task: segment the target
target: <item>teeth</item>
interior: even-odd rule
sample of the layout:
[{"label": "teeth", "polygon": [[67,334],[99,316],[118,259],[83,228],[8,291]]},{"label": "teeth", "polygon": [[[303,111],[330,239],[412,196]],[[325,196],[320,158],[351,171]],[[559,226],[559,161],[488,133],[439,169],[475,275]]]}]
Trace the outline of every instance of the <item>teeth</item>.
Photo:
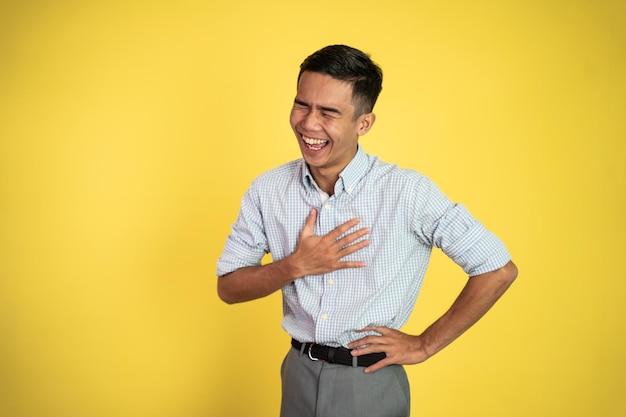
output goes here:
[{"label": "teeth", "polygon": [[303,138],[304,142],[310,145],[319,145],[323,144],[327,142],[326,140],[315,139],[306,137],[303,136]]}]

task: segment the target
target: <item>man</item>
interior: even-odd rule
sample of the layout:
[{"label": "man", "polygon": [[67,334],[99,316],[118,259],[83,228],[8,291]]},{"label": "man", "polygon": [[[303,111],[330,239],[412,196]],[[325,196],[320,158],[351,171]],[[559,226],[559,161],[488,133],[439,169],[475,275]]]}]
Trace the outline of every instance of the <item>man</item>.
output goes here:
[{"label": "man", "polygon": [[[364,52],[342,45],[332,45],[315,52],[302,63],[290,121],[303,158],[286,164],[257,177],[243,198],[241,209],[218,264],[218,294],[228,304],[261,298],[278,290],[283,292],[284,328],[293,340],[281,369],[283,391],[281,416],[409,416],[409,387],[403,365],[422,363],[465,332],[498,300],[518,274],[503,243],[474,219],[462,205],[452,203],[430,180],[415,171],[403,170],[364,153],[357,140],[371,129],[376,119],[372,109],[382,88],[382,71]],[[400,331],[413,309],[433,247],[439,247],[471,277],[450,309],[420,335],[410,335]],[[263,254],[271,252],[273,263],[261,265]]]}]

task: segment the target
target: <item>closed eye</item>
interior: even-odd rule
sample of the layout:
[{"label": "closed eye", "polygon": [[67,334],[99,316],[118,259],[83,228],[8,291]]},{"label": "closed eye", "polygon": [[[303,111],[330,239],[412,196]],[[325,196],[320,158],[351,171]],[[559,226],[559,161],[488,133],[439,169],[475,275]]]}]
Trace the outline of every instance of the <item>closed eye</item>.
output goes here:
[{"label": "closed eye", "polygon": [[332,117],[340,117],[342,114],[338,109],[330,107],[321,107],[321,109],[324,115]]},{"label": "closed eye", "polygon": [[[325,106],[318,106],[319,110],[321,111],[324,116],[329,117],[338,118],[342,116],[342,112],[338,109],[333,107]],[[309,104],[301,100],[296,98],[294,101],[294,108],[301,109],[308,109],[312,107]]]},{"label": "closed eye", "polygon": [[309,108],[309,105],[301,100],[295,99],[294,102],[294,107],[304,109]]}]

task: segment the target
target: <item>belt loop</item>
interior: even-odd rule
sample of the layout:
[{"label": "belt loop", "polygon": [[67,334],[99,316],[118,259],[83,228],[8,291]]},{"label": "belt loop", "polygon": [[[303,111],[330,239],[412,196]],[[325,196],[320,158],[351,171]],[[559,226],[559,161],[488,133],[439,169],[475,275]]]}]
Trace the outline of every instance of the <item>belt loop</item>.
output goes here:
[{"label": "belt loop", "polygon": [[357,356],[353,356],[352,359],[352,366],[353,368],[357,368],[358,366],[358,358]]},{"label": "belt loop", "polygon": [[303,355],[304,354],[305,346],[306,348],[306,343],[301,343],[300,351],[300,355]]}]

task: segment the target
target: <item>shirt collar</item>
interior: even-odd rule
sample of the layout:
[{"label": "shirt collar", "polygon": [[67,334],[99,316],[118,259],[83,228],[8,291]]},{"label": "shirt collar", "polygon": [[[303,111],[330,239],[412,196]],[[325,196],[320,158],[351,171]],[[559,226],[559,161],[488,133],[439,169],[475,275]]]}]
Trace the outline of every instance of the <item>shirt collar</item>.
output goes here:
[{"label": "shirt collar", "polygon": [[[350,195],[360,180],[364,177],[368,170],[369,166],[369,161],[367,155],[363,150],[359,144],[357,144],[357,152],[355,156],[347,166],[340,172],[338,181],[335,185],[335,195],[339,194],[344,191]],[[316,188],[315,182],[307,164],[301,158],[302,164],[302,182],[309,192],[310,191]]]}]

